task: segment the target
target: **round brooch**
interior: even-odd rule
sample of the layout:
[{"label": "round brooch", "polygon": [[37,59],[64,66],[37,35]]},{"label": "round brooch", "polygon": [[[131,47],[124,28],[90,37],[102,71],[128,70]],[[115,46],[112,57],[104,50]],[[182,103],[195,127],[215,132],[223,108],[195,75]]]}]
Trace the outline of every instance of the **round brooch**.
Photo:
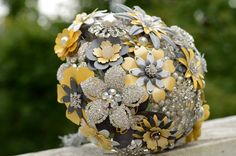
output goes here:
[{"label": "round brooch", "polygon": [[159,152],[173,148],[180,143],[196,140],[200,135],[202,122],[208,118],[209,114],[209,108],[204,97],[204,89],[205,85],[204,76],[207,71],[204,55],[201,55],[195,46],[193,37],[184,30],[177,26],[168,26],[158,17],[149,15],[137,5],[132,9],[123,5],[118,5],[115,12],[99,11],[95,11],[90,14],[83,13],[76,16],[76,18],[70,26],[59,33],[56,39],[55,52],[61,60],[66,61],[58,68],[57,77],[59,83],[57,87],[58,97],[58,102],[66,105],[66,117],[74,123],[78,125],[79,133],[105,151],[110,151],[125,155],[138,155]]}]

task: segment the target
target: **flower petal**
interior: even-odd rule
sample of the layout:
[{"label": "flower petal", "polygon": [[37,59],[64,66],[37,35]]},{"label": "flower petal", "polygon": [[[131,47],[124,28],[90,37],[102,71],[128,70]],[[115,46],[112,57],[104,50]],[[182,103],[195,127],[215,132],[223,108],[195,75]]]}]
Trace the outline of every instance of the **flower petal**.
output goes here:
[{"label": "flower petal", "polygon": [[59,103],[63,103],[62,97],[63,98],[66,94],[66,93],[62,87],[62,86],[58,84],[57,87],[57,100]]},{"label": "flower petal", "polygon": [[172,60],[166,60],[164,63],[163,70],[168,71],[171,73],[173,73],[175,71],[175,67]]},{"label": "flower petal", "polygon": [[131,69],[129,72],[131,75],[136,76],[144,76],[145,72],[144,74],[144,71],[139,68],[133,68],[135,69]]},{"label": "flower petal", "polygon": [[124,57],[124,61],[122,65],[122,66],[125,70],[129,71],[130,69],[137,68],[137,67],[136,63],[134,59],[130,57],[126,57],[125,59]]},{"label": "flower petal", "polygon": [[[104,103],[104,101],[102,100],[96,100],[91,102],[86,106],[86,110],[85,110],[87,117],[89,121],[90,122],[94,124],[98,124],[104,121],[107,117],[109,112],[103,107]],[[97,115],[94,115],[95,114]]]},{"label": "flower petal", "polygon": [[161,49],[156,50],[156,49],[153,48],[152,51],[153,57],[154,55],[155,60],[158,60],[164,57],[164,51]]},{"label": "flower petal", "polygon": [[164,61],[162,60],[158,60],[156,63],[156,68],[159,69],[163,67],[164,63]]},{"label": "flower petal", "polygon": [[163,81],[161,80],[155,79],[155,84],[158,88],[163,89],[165,86]]},{"label": "flower petal", "polygon": [[171,135],[170,131],[165,129],[161,129],[160,131],[161,135],[162,136],[166,138],[167,138]]},{"label": "flower petal", "polygon": [[129,51],[129,47],[127,46],[123,46],[120,52],[121,57],[122,56],[128,53]]},{"label": "flower petal", "polygon": [[167,90],[172,91],[176,83],[176,81],[173,77],[169,77],[165,79],[163,79],[165,87]]},{"label": "flower petal", "polygon": [[89,69],[90,68],[84,67],[77,68],[73,67],[70,67],[64,70],[63,79],[59,82],[62,84],[69,86],[70,84],[70,79],[73,78],[76,80],[77,84],[79,84],[83,81],[87,80],[89,78],[94,76],[94,72]]},{"label": "flower petal", "polygon": [[93,54],[93,50],[89,49],[88,52],[87,50],[85,54],[88,59],[88,60],[95,61],[97,60],[97,57]]},{"label": "flower petal", "polygon": [[100,70],[104,70],[108,68],[109,66],[109,64],[108,63],[104,64],[102,64],[97,61],[94,63],[94,67]]},{"label": "flower petal", "polygon": [[92,99],[101,97],[101,94],[106,91],[107,87],[105,83],[101,80],[96,77],[93,77],[81,83],[81,87],[86,97],[92,100]]},{"label": "flower petal", "polygon": [[188,67],[188,65],[187,61],[183,58],[178,58],[178,61],[181,63],[186,67]]},{"label": "flower petal", "polygon": [[129,74],[125,76],[125,85],[134,85],[136,82],[138,78],[132,75]]},{"label": "flower petal", "polygon": [[71,113],[67,110],[66,113],[66,117],[71,121],[77,125],[80,125],[81,120],[76,111],[75,111]]},{"label": "flower petal", "polygon": [[135,55],[140,57],[144,59],[145,61],[148,53],[148,51],[145,47],[141,46],[140,48],[135,49],[134,54],[135,52]]},{"label": "flower petal", "polygon": [[152,93],[152,98],[153,96],[154,101],[158,103],[159,102],[162,100],[164,100],[166,95],[164,90],[156,88],[155,88]]},{"label": "flower petal", "polygon": [[116,54],[111,57],[113,58],[110,58],[110,61],[114,61],[112,62],[117,61],[120,57],[120,55],[118,54]]},{"label": "flower petal", "polygon": [[160,137],[160,138],[157,142],[158,146],[162,148],[160,149],[165,149],[167,147],[168,143],[168,139],[164,138],[165,137]]},{"label": "flower petal", "polygon": [[147,64],[154,64],[154,60],[155,62],[153,54],[150,52],[147,54],[147,59],[145,60],[149,63]]},{"label": "flower petal", "polygon": [[170,73],[167,71],[162,71],[157,74],[162,78],[165,78],[170,76]]},{"label": "flower petal", "polygon": [[129,107],[135,107],[139,106],[140,103],[144,101],[143,100],[145,92],[143,88],[144,87],[140,87],[135,85],[129,85],[131,86],[127,86],[122,90],[123,104],[124,104]]},{"label": "flower petal", "polygon": [[[157,149],[157,141],[151,138],[150,138],[146,141],[145,141],[147,144],[147,148],[151,150],[153,150]],[[145,134],[146,134],[146,133],[145,132]]]},{"label": "flower petal", "polygon": [[96,48],[94,49],[93,50],[93,54],[97,57],[102,57],[102,50],[100,48]]},{"label": "flower petal", "polygon": [[149,129],[152,127],[150,123],[149,123],[147,119],[143,119],[143,122],[146,128],[147,127]]},{"label": "flower petal", "polygon": [[138,57],[135,57],[136,62],[139,67],[143,69],[146,67],[146,63],[142,58],[137,56]]},{"label": "flower petal", "polygon": [[154,88],[156,88],[152,83],[150,80],[147,82],[146,88],[148,93],[151,94],[153,92]]},{"label": "flower petal", "polygon": [[113,49],[113,54],[119,53],[121,49],[121,46],[119,44],[115,44],[114,46],[113,44],[112,51]]},{"label": "flower petal", "polygon": [[154,115],[153,118],[155,125],[156,126],[158,126],[158,120],[157,115]]},{"label": "flower petal", "polygon": [[123,60],[123,57],[119,57],[119,59],[117,61],[113,62],[109,62],[109,65],[112,66],[117,66],[121,64],[122,64]]},{"label": "flower petal", "polygon": [[[109,116],[110,122],[114,127],[119,128],[123,130],[125,130],[129,129],[131,125],[130,120],[130,116],[131,114],[130,109],[127,108],[127,110],[124,105],[122,105],[117,108],[112,110],[112,112]],[[117,116],[121,116],[122,118],[122,120],[119,119],[121,118],[117,118]]]},{"label": "flower petal", "polygon": [[121,91],[125,85],[125,76],[126,74],[124,70],[119,66],[114,66],[107,70],[106,74],[105,72],[104,80],[105,82],[109,89],[110,88],[116,89],[120,91]]},{"label": "flower petal", "polygon": [[140,77],[139,77],[136,82],[137,85],[140,86],[144,86],[142,85],[146,84],[147,80],[148,81],[146,77],[144,76]]},{"label": "flower petal", "polygon": [[102,64],[108,63],[110,61],[108,59],[102,58],[98,58],[97,61]]}]

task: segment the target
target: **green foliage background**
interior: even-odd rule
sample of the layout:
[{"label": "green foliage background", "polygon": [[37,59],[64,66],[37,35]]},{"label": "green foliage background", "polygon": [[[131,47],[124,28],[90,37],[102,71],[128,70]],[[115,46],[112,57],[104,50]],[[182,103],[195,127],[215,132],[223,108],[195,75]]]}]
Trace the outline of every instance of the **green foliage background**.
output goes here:
[{"label": "green foliage background", "polygon": [[[65,110],[63,105],[57,104],[56,99],[56,72],[61,62],[57,58],[53,51],[54,41],[56,34],[69,24],[60,20],[52,21],[50,26],[46,28],[40,26],[36,23],[39,14],[36,8],[36,0],[31,0],[32,7],[25,6],[25,0],[5,0],[5,3],[9,6],[10,12],[0,25],[0,124],[1,155],[10,155],[58,147],[60,143],[58,136],[77,131],[77,127],[68,121],[64,116]],[[235,63],[236,57],[236,46],[235,42],[236,34],[236,10],[230,7],[227,0],[130,0],[125,3],[129,6],[138,5],[145,9],[150,14],[160,16],[169,25],[177,25],[185,29],[193,35],[197,46],[200,51],[204,53],[208,63],[208,68],[209,72],[206,76],[206,97],[211,107],[211,118],[217,118],[236,114],[236,67]],[[102,0],[82,0],[81,2],[83,11],[91,11],[98,7],[100,9],[104,9],[108,8],[108,1]]]}]

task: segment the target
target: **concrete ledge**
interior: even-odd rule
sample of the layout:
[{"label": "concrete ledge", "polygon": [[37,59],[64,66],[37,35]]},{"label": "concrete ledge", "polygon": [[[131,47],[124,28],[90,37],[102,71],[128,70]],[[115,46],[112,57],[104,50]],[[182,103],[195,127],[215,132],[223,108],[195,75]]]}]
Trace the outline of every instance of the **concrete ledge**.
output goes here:
[{"label": "concrete ledge", "polygon": [[[157,155],[160,156],[236,156],[236,116],[229,117],[208,121],[203,124],[202,135],[198,141],[185,145],[179,147],[173,150],[163,153]],[[78,148],[72,147],[68,147],[48,150],[39,152],[20,155],[21,156],[103,156],[102,152],[92,144],[88,144]]]}]

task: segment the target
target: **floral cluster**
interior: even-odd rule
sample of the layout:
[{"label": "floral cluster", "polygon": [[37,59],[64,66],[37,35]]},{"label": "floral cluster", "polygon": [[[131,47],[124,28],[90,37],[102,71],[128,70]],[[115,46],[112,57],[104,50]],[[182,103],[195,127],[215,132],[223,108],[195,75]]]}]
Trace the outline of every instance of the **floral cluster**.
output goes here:
[{"label": "floral cluster", "polygon": [[[58,102],[66,105],[66,117],[74,123],[78,125],[80,134],[86,137],[87,139],[103,149],[109,151],[113,149],[117,152],[121,152],[127,150],[135,153],[139,152],[141,154],[147,150],[150,152],[159,152],[174,147],[177,141],[184,137],[188,140],[193,140],[197,138],[201,124],[209,115],[209,111],[205,113],[209,108],[204,98],[197,98],[200,92],[202,94],[205,86],[204,79],[204,74],[206,71],[206,64],[205,60],[195,48],[192,37],[186,32],[177,26],[168,27],[159,17],[147,15],[145,11],[136,6],[132,9],[123,5],[118,5],[116,13],[109,13],[105,11],[95,11],[90,14],[83,13],[77,15],[73,23],[61,33],[59,33],[56,39],[55,52],[60,59],[65,61],[58,70],[57,77],[59,83],[57,87]],[[184,94],[186,100],[172,100],[173,106],[174,107],[182,104],[183,108],[190,111],[192,120],[182,121],[188,128],[183,130],[177,123],[182,123],[175,120],[176,113],[163,106],[170,99],[174,99],[175,93],[181,92],[185,91],[189,90],[189,93]],[[186,82],[189,89],[184,90],[180,84]]]}]

